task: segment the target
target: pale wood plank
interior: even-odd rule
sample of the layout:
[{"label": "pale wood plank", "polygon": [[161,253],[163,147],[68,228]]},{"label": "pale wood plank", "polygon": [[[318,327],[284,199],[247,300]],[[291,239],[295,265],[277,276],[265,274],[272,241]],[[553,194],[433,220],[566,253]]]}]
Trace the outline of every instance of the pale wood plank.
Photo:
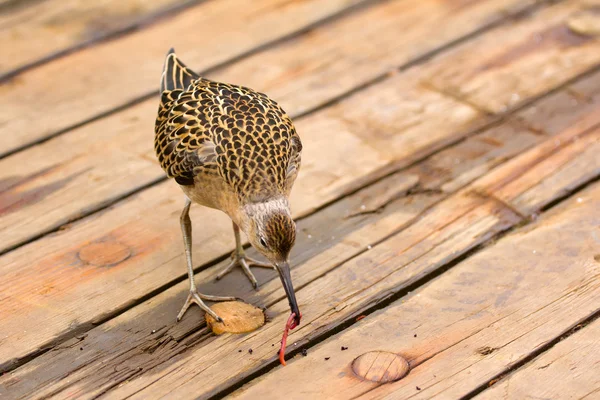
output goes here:
[{"label": "pale wood plank", "polygon": [[577,123],[535,149],[511,160],[504,169],[488,175],[475,183],[475,190],[479,193],[491,195],[500,200],[523,215],[530,216],[547,204],[550,199],[560,197],[583,183],[592,179],[600,174],[600,159],[598,155],[600,148],[600,114],[592,113],[581,119]]},{"label": "pale wood plank", "polygon": [[173,46],[190,66],[201,71],[227,61],[281,37],[298,31],[366,0],[335,0],[324,2],[313,0],[296,1],[282,0],[255,0],[249,8],[246,0],[224,0],[220,1],[207,1],[180,14],[118,39],[101,43],[26,72],[0,87],[0,120],[5,136],[0,148],[1,155],[126,104],[157,91],[161,70],[167,50]]},{"label": "pale wood plank", "polygon": [[489,389],[484,391],[474,398],[479,400],[503,398],[504,399],[592,399],[600,394],[600,375],[597,368],[600,364],[600,321],[597,320],[560,342],[545,353],[541,355],[525,366],[517,370],[496,383]]},{"label": "pale wood plank", "polygon": [[[310,32],[289,43],[283,43],[225,68],[219,72],[219,79],[231,82],[243,82],[273,96],[287,109],[301,113],[359,86],[363,83],[394,70],[436,49],[441,48],[470,34],[505,20],[535,4],[544,5],[544,1],[531,0],[523,1],[506,0],[502,1],[491,0],[477,1],[402,0],[386,2]],[[496,46],[502,46],[501,40]]]},{"label": "pale wood plank", "polygon": [[157,16],[197,2],[197,0],[178,1],[174,0],[157,0],[153,1],[135,0],[124,1],[112,0],[89,1],[85,0],[46,0],[34,2],[21,1],[8,5],[0,5],[0,43],[3,43],[3,55],[0,61],[0,78],[11,72],[66,51],[125,30],[140,26],[150,21]]},{"label": "pale wood plank", "polygon": [[457,49],[449,56],[447,65],[434,68],[427,83],[443,91],[452,94],[493,113],[501,113],[522,103],[536,93],[543,92],[566,81],[568,76],[573,76],[581,73],[592,67],[600,65],[600,38],[592,36],[583,36],[570,30],[566,25],[569,17],[591,6],[589,0],[574,0],[563,2],[540,10],[529,18],[506,25],[482,35],[479,39]]},{"label": "pale wood plank", "polygon": [[[445,43],[497,20],[499,15],[515,13],[530,2],[493,0],[450,6],[437,0],[417,1],[417,0],[384,3],[315,30],[310,34],[252,57],[216,74],[218,80],[244,82],[283,100],[287,111],[296,114],[330,100],[350,88],[361,84],[379,74]],[[24,152],[0,161],[0,179],[25,183],[5,195],[9,199],[2,202],[9,211],[0,227],[0,249],[7,249],[67,222],[71,219],[160,178],[161,169],[150,167],[155,158],[147,134],[151,132],[156,106],[152,100],[91,124]],[[426,155],[432,142],[442,144],[452,140],[453,136],[445,136],[446,130],[408,140],[392,133],[414,128],[421,123],[423,109],[426,115],[433,111],[426,103],[396,102],[397,92],[386,91],[381,93],[367,92],[378,97],[382,105],[375,103],[370,107],[363,107],[360,98],[352,103],[356,109],[350,108],[336,116],[344,126],[323,126],[326,130],[349,129],[362,141],[368,141],[380,154],[397,156],[396,145],[411,154]],[[355,47],[366,41],[359,28],[367,19],[380,20],[384,17],[388,23],[374,23],[368,39],[375,52],[367,54],[369,62],[358,60]],[[323,50],[338,46],[340,38],[348,38],[343,53],[332,63],[319,64],[324,61]],[[302,63],[318,63],[319,68],[299,69],[294,55],[304,57]],[[13,204],[16,191],[28,200]],[[323,81],[331,78],[336,75],[336,85],[324,85]],[[391,40],[399,35],[399,28],[407,39],[402,41]],[[265,59],[271,66],[272,76],[265,72]],[[408,24],[414,20],[431,21],[431,24]],[[398,111],[406,114],[405,119],[394,119]],[[417,82],[421,76],[406,76]],[[375,37],[383,41],[375,47]],[[89,189],[81,194],[82,185]],[[357,113],[361,114],[360,120],[353,115]],[[425,26],[428,30],[427,35],[422,32]],[[433,63],[444,63],[444,58]],[[315,40],[324,45],[315,46]],[[393,22],[390,18],[406,22]],[[42,197],[44,201],[31,201]],[[402,104],[403,110],[396,105]]]},{"label": "pale wood plank", "polygon": [[[297,357],[284,368],[278,368],[238,391],[232,398],[256,398],[275,399],[283,392],[287,398],[298,399],[318,395],[327,398],[396,399],[417,398],[459,398],[525,357],[541,345],[556,338],[598,310],[600,266],[594,258],[598,251],[598,241],[591,233],[600,222],[600,183],[578,195],[585,200],[581,203],[573,199],[529,227],[516,231],[493,246],[464,261],[436,280],[414,292],[409,296],[362,320],[354,326],[310,349],[307,357]],[[409,360],[412,369],[409,375],[395,383],[381,384],[359,380],[348,367],[355,357],[372,350],[381,350],[401,354]],[[543,386],[538,378],[531,385],[531,375],[525,386]],[[569,377],[562,377],[563,389],[568,385]],[[342,346],[347,346],[348,350],[340,351]]]}]

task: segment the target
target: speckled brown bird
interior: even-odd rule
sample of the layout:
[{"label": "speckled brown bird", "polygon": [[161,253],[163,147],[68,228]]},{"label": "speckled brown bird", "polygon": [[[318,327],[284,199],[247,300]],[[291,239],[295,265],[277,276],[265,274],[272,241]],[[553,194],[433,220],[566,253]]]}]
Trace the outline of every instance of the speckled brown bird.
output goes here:
[{"label": "speckled brown bird", "polygon": [[[256,289],[257,281],[250,269],[250,265],[274,268],[278,271],[292,310],[299,324],[300,315],[290,274],[289,255],[295,241],[296,226],[291,216],[288,198],[300,167],[302,144],[291,120],[281,107],[266,95],[245,87],[211,81],[200,77],[184,65],[171,49],[167,55],[161,79],[161,98],[155,128],[155,151],[163,170],[178,183],[186,196],[185,205],[180,219],[184,242],[191,292],[177,317],[179,321],[190,305],[195,303],[218,320],[222,320],[202,301],[227,301],[235,298],[199,294],[195,285],[191,252],[192,232],[189,210],[192,202],[223,211],[232,219],[236,243],[231,262],[218,276],[218,280],[239,265]],[[240,229],[246,234],[250,242],[270,263],[264,263],[250,259],[245,255],[240,238]]]}]

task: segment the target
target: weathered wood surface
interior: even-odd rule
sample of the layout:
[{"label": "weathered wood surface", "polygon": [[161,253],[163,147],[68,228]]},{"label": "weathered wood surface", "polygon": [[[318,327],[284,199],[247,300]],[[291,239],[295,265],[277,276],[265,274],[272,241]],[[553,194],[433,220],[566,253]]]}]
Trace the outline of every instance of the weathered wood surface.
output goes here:
[{"label": "weathered wood surface", "polygon": [[[439,204],[417,221],[365,253],[356,256],[319,279],[301,288],[298,293],[299,304],[303,307],[305,316],[312,315],[303,327],[290,336],[289,341],[302,344],[326,333],[341,323],[357,316],[364,310],[374,307],[384,299],[393,295],[425,275],[434,271],[498,232],[516,223],[520,219],[501,203],[492,198],[480,197],[474,188],[478,186],[476,182]],[[269,343],[277,343],[281,328],[287,315],[287,301],[283,299],[270,308],[279,314],[273,320],[274,325],[249,335],[241,340],[245,345],[252,346],[254,355],[262,356],[262,365],[254,359],[246,361],[224,356],[235,352],[240,343],[236,338],[216,339],[205,345],[193,348],[187,355],[171,364],[152,369],[115,389],[109,394],[115,398],[133,395],[138,398],[150,395],[157,396],[168,393],[176,398],[182,396],[214,394],[249,375],[272,359]],[[501,181],[508,184],[513,176],[513,165],[499,166],[496,171],[504,171]],[[528,152],[538,153],[538,149],[534,148]],[[311,268],[310,261],[302,267]],[[567,147],[557,152],[569,151]],[[556,153],[542,145],[550,153]],[[322,293],[329,293],[324,299]]]},{"label": "weathered wood surface", "polygon": [[[7,180],[13,187],[3,195],[4,215],[0,221],[0,249],[6,250],[56,228],[78,216],[90,212],[161,178],[162,172],[156,165],[151,142],[148,138],[156,108],[154,99],[120,113],[82,127],[36,147],[0,161],[0,180]],[[294,115],[308,108],[314,108],[338,96],[351,87],[359,86],[383,71],[391,69],[386,65],[398,65],[435,47],[495,20],[498,7],[507,7],[506,2],[493,1],[472,3],[452,14],[452,18],[444,18],[448,10],[432,0],[440,9],[436,14],[439,19],[427,35],[421,33],[421,25],[415,25],[414,32],[408,31],[416,39],[392,46],[392,42],[383,42],[380,53],[374,54],[370,63],[359,62],[349,54],[319,68],[298,71],[297,65],[291,62],[291,54],[301,54],[314,63],[322,62],[321,46],[314,46],[314,35],[323,44],[328,37],[333,47],[335,38],[345,37],[349,31],[358,31],[357,25],[364,22],[366,17],[376,18],[380,15],[401,15],[404,10],[395,3],[384,3],[357,15],[317,29],[311,34],[239,63],[243,67],[216,73],[216,78],[244,82],[277,97],[286,97],[291,93],[302,94],[285,100],[286,109]],[[407,153],[428,154],[431,143],[442,144],[452,140],[455,136],[446,136],[447,130],[440,131],[439,136],[425,135],[408,140],[407,135],[390,135],[389,129],[407,130],[420,122],[421,108],[430,108],[424,111],[443,112],[421,102],[413,105],[409,99],[402,112],[406,113],[405,122],[400,120],[393,126],[383,117],[373,122],[373,107],[362,107],[333,116],[337,121],[333,126],[315,126],[310,122],[299,126],[303,135],[314,129],[348,129],[349,121],[355,126],[350,132],[360,140],[371,139],[371,133],[375,130],[374,148],[389,159],[405,162],[406,158],[397,158],[397,148],[403,148]],[[386,88],[385,82],[364,94],[385,101],[391,108],[397,92]],[[381,37],[396,37],[397,24],[388,24],[375,31]],[[283,71],[268,81],[262,57],[273,58],[272,70]],[[412,8],[425,16],[433,8],[427,1]],[[339,84],[326,86],[320,81],[329,78],[335,71]],[[418,88],[422,74],[403,78]],[[433,67],[447,63],[443,57],[432,62]],[[90,187],[82,194],[76,189],[83,185]],[[422,19],[411,13],[409,20]],[[573,77],[565,71],[564,81]],[[388,143],[397,136],[400,143]],[[16,165],[20,166],[18,175],[14,173]],[[356,123],[359,112],[362,123]],[[416,37],[427,38],[420,43]],[[77,190],[77,198],[70,196]],[[296,81],[305,85],[301,89]],[[98,182],[89,186],[89,181]]]},{"label": "weathered wood surface", "polygon": [[[287,398],[298,399],[318,395],[323,398],[399,399],[460,398],[526,357],[539,347],[555,339],[598,311],[600,302],[600,263],[595,260],[599,252],[597,232],[600,225],[600,184],[596,184],[567,202],[531,225],[514,232],[491,247],[469,258],[427,285],[311,349],[307,357],[298,356],[284,368],[278,368],[238,391],[233,398],[254,398],[275,399],[283,392]],[[412,369],[408,376],[394,383],[380,384],[357,379],[349,367],[354,358],[374,349],[400,354],[409,360]],[[544,387],[542,380],[536,378],[523,382],[524,387]],[[573,383],[566,375],[557,380],[565,390]],[[590,379],[587,383],[597,387],[598,379]],[[598,358],[597,354],[589,357],[588,364]],[[341,346],[349,349],[341,352]]]},{"label": "weathered wood surface", "polygon": [[[149,133],[153,130],[153,121],[157,102],[153,99],[101,120],[77,129],[25,152],[18,153],[0,161],[0,179],[18,183],[3,195],[4,211],[0,226],[0,251],[8,249],[68,222],[79,215],[84,214],[161,178],[163,173],[156,165]],[[263,58],[268,54],[261,53],[241,63],[243,67],[216,73],[215,79],[238,81],[268,92],[277,98],[291,92],[303,95],[284,99],[286,109],[293,115],[331,100],[353,87],[360,86],[374,77],[432,49],[489,24],[497,19],[498,10],[509,6],[503,1],[487,1],[470,4],[448,15],[453,9],[432,0],[411,5],[406,21],[423,20],[434,10],[435,23],[426,36],[422,33],[423,25],[418,23],[408,30],[406,24],[392,23],[394,18],[404,19],[406,1],[386,3],[320,28],[296,41],[275,48],[268,56],[275,55],[269,70],[282,72],[269,80],[265,71]],[[389,20],[387,24],[373,23],[372,37],[387,38],[379,47],[377,54],[369,54],[371,62],[361,62],[354,56],[361,41],[358,27],[367,20],[380,21],[383,14]],[[292,61],[291,54],[302,54],[306,63],[324,63],[322,49],[334,47],[339,39],[349,37],[354,39],[355,48],[346,43],[347,52],[332,63],[321,64],[319,68],[300,70]],[[396,127],[402,129],[417,123],[418,109],[407,104],[407,113],[414,116],[412,122]],[[400,26],[413,39],[400,42],[388,40],[397,36]],[[322,79],[329,79],[335,72],[338,84],[326,86],[321,84]],[[96,182],[83,195],[76,189],[90,181]],[[380,97],[387,95],[388,103],[396,92],[381,94],[371,90],[372,95]],[[516,2],[514,13],[522,6],[521,2]],[[328,46],[314,46],[327,40]],[[409,143],[420,146],[417,138]],[[345,124],[347,118],[341,117],[340,124]],[[15,175],[15,166],[19,166],[19,175]],[[359,132],[359,141],[366,135]],[[307,130],[317,129],[309,124]],[[333,126],[327,129],[340,129]]]},{"label": "weathered wood surface", "polygon": [[[370,211],[382,207],[379,189],[369,188],[360,193],[358,198],[349,198],[300,222],[301,237],[298,244],[299,258],[294,258],[294,280],[298,286],[301,305],[314,320],[292,335],[290,343],[297,340],[293,337],[302,331],[302,340],[306,341],[328,330],[368,305],[361,303],[361,299],[372,305],[418,278],[455,258],[499,230],[517,222],[518,218],[502,204],[468,190],[438,205],[405,227],[428,207],[416,190],[416,198],[393,195],[401,200],[384,206],[381,215]],[[33,397],[56,392],[92,396],[158,365],[161,374],[167,360],[176,361],[184,356],[175,356],[186,350],[224,358],[218,362],[232,372],[230,376],[211,370],[207,378],[214,384],[205,388],[207,393],[220,389],[234,376],[239,379],[266,362],[273,362],[275,352],[269,343],[277,343],[283,321],[287,316],[287,308],[278,280],[269,280],[253,300],[271,307],[276,316],[274,322],[242,341],[254,349],[252,359],[243,364],[234,354],[241,344],[236,338],[218,338],[189,350],[187,340],[178,342],[174,339],[183,328],[191,329],[198,323],[198,316],[186,317],[182,325],[174,327],[172,318],[185,292],[185,282],[179,284],[150,301],[89,332],[84,341],[73,340],[73,347],[59,346],[60,351],[52,351],[9,374],[10,386],[17,393]],[[498,140],[504,140],[499,126],[493,134],[475,136],[461,144],[463,151],[480,160],[469,165],[474,168],[486,164],[488,169],[528,146],[528,141],[536,142],[536,134],[517,130],[508,123],[507,143],[504,153],[498,146]],[[401,190],[413,187],[420,170],[429,172],[418,179],[430,183],[425,198],[440,199],[431,183],[442,173],[450,179],[468,180],[453,169],[458,151],[452,148],[411,169]],[[413,266],[400,269],[395,279],[385,279],[387,289],[382,293],[373,288],[371,280],[351,281],[346,289],[349,293],[333,293],[329,300],[319,295],[333,282],[346,281],[378,260],[395,260],[392,265],[376,267],[378,274],[389,276],[404,263]],[[154,329],[162,331],[159,341],[167,343],[165,352],[153,355],[142,350],[156,340],[150,332]],[[368,252],[338,267],[340,263],[364,251],[365,247],[396,233],[396,240],[383,247],[376,246]],[[382,182],[384,193],[394,194],[398,176]],[[210,282],[218,271],[211,268],[199,274],[198,282]],[[212,293],[217,287],[239,289],[230,282],[203,285]],[[352,214],[357,214],[366,225],[360,228],[349,228],[347,224],[353,222]],[[65,365],[64,360],[75,358],[79,361],[49,372],[43,365]],[[116,374],[106,365],[127,365],[121,374]],[[341,231],[323,233],[318,227],[336,227],[339,223]],[[233,293],[248,298],[248,284]],[[510,177],[512,169],[511,165],[501,168]],[[313,292],[319,300],[304,300],[303,296],[311,297]],[[210,365],[214,361],[202,360],[203,365]],[[178,257],[176,267],[180,269],[182,260]],[[363,293],[359,287],[372,287]],[[59,378],[69,375],[67,383]],[[413,204],[415,208],[407,211],[408,204]],[[319,222],[325,216],[334,219]],[[343,229],[351,229],[353,233],[343,233]],[[446,183],[443,179],[438,185],[438,189]],[[365,196],[375,204],[365,203]],[[495,137],[497,141],[490,144],[490,137]],[[79,343],[86,351],[82,353],[78,347]],[[350,293],[357,298],[350,301]],[[486,168],[478,168],[483,174]],[[391,258],[390,251],[397,255]]]},{"label": "weathered wood surface", "polygon": [[[12,357],[21,357],[50,342],[72,327],[81,327],[91,322],[100,320],[175,279],[183,277],[185,272],[181,267],[180,234],[176,216],[180,211],[178,189],[168,182],[139,195],[103,214],[94,216],[83,224],[71,227],[6,255],[3,260],[5,266],[0,272],[11,297],[5,300],[5,310],[26,310],[30,313],[40,312],[48,322],[44,330],[21,329],[35,321],[25,314],[13,313],[5,316],[6,336],[13,338],[11,347],[3,346],[3,363]],[[363,95],[347,100],[328,112],[310,118],[316,121],[301,130],[306,133],[305,165],[292,198],[297,213],[306,212],[343,194],[350,181],[360,176],[359,168],[368,173],[382,166],[385,161],[378,153],[368,157],[364,149],[359,152],[348,146],[362,146],[342,129],[333,129],[340,124],[330,123],[327,116],[348,115],[360,103],[363,110],[372,110],[371,116],[377,115],[378,105],[383,104],[376,95],[383,92],[377,85]],[[436,132],[443,142],[448,141],[443,135],[463,135],[462,118],[477,114],[464,106],[458,105],[432,92],[406,87],[405,79],[412,83],[412,79],[399,75],[385,83],[389,93],[389,104],[398,97],[407,101],[395,100],[396,122],[403,123],[408,119],[404,104],[427,104],[432,113],[425,118],[421,111],[422,122],[404,130],[403,138],[406,145],[398,147],[398,158],[411,159],[411,144],[427,132]],[[192,219],[215,228],[195,233],[196,242],[205,245],[195,247],[195,262],[203,263],[222,255],[232,247],[229,225],[225,217],[207,210],[196,210]],[[127,260],[116,268],[98,268],[77,257],[79,251],[93,242],[121,243],[132,252]],[[571,118],[571,111],[564,105],[573,103],[573,97],[568,94],[563,103],[557,104],[557,115],[566,110],[564,118]],[[463,166],[462,180],[469,180],[476,176],[468,163]],[[333,152],[322,152],[323,148],[339,150],[344,163],[336,163]],[[41,274],[45,277],[46,289],[37,287],[35,278]],[[394,129],[397,125],[386,113],[386,125]],[[445,161],[455,164],[466,157],[459,155]],[[447,113],[449,109],[464,111],[451,113],[458,120],[451,122]],[[537,142],[533,134],[521,144],[532,144]],[[349,152],[361,154],[363,158],[345,158]],[[63,264],[81,267],[66,270],[57,266]],[[344,148],[331,145],[336,141],[347,143]],[[76,298],[89,298],[84,304],[77,304]],[[36,248],[36,260],[31,259],[31,250]],[[497,143],[492,132],[487,141]],[[367,99],[373,97],[372,107],[368,107]],[[132,281],[137,283],[133,289],[126,284]],[[47,313],[44,308],[55,309],[55,313]],[[590,106],[586,110],[593,114],[596,109]],[[435,170],[439,174],[444,170],[438,165]],[[17,282],[30,282],[21,287]],[[107,291],[111,296],[98,296]],[[351,121],[344,126],[356,125]],[[339,172],[334,174],[333,164]],[[323,131],[332,132],[324,136]]]},{"label": "weathered wood surface", "polygon": [[[122,307],[156,290],[168,282],[165,277],[179,278],[186,273],[181,268],[181,240],[178,216],[181,211],[180,190],[173,182],[165,182],[121,203],[104,213],[93,214],[89,221],[79,223],[4,255],[0,272],[2,289],[11,294],[6,299],[5,310],[28,309],[32,312],[44,312],[38,305],[61,304],[56,319],[46,314],[47,324],[42,332],[38,330],[32,337],[38,346],[70,327],[76,320],[77,325]],[[365,148],[362,141],[349,131],[350,124],[341,122],[334,111],[330,110],[298,125],[304,133],[303,173],[296,183],[292,198],[292,206],[296,215],[304,214],[347,193],[354,179],[371,174],[390,160],[373,147]],[[465,135],[465,127],[476,113],[468,107],[434,92],[409,86],[399,76],[387,84],[396,95],[397,122],[401,122],[406,113],[402,106],[407,103],[438,104],[430,113],[421,111],[422,123],[406,129],[404,139],[407,145],[397,147],[398,157],[410,158],[412,152],[422,150],[409,144],[427,132],[437,132],[429,137],[435,141],[439,135]],[[210,225],[211,229],[195,230],[195,262],[206,262],[230,251],[233,245],[230,225],[222,214],[200,208],[191,216],[197,227]],[[80,249],[93,242],[115,241],[130,249],[131,257],[110,269],[93,267],[76,257]],[[20,354],[15,348],[30,348],[31,343],[16,339],[24,334],[22,327],[35,321],[28,316],[11,312],[5,314],[6,332],[13,340],[0,348],[1,359],[5,361],[8,354]],[[378,103],[375,96],[368,102],[369,97],[362,98],[361,106],[373,108],[375,117]],[[52,290],[40,289],[34,278],[44,275],[47,287],[57,286]],[[348,104],[337,105],[338,110],[347,106],[353,108],[358,99],[350,99]],[[133,281],[137,282],[134,290],[126,284]],[[76,302],[81,296],[88,300],[83,304]],[[63,268],[65,264],[75,267],[67,270]],[[97,297],[101,293],[112,293],[108,296]],[[32,260],[32,248],[37,259]],[[386,114],[387,121],[391,125],[390,116]],[[13,232],[17,229],[6,226]],[[356,155],[348,159],[347,154]]]},{"label": "weathered wood surface", "polygon": [[[197,308],[176,325],[174,319],[187,290],[178,220],[181,194],[172,182],[163,182],[147,137],[155,111],[154,99],[117,111],[120,106],[144,97],[151,89],[149,63],[162,64],[161,33],[184,40],[178,53],[195,68],[212,68],[211,78],[248,84],[275,97],[295,116],[305,144],[304,165],[291,201],[301,229],[291,263],[304,320],[290,338],[292,354],[313,345],[347,325],[363,312],[369,313],[437,275],[469,251],[510,227],[531,220],[555,202],[600,176],[600,78],[599,38],[569,31],[569,20],[597,0],[443,2],[437,1],[334,1],[316,11],[316,2],[262,1],[264,9],[236,10],[235,18],[246,14],[243,38],[228,34],[198,49],[198,39],[181,34],[205,20],[202,30],[216,27],[221,13],[239,3],[231,0],[203,3],[169,19],[24,72],[0,91],[53,114],[26,121],[16,108],[11,111],[19,121],[2,126],[40,135],[7,151],[60,132],[57,137],[0,160],[0,238],[5,250],[18,247],[0,257],[0,371],[24,364],[0,377],[0,398],[34,398],[205,397],[231,391],[244,382],[277,366],[276,348],[289,309],[274,271],[256,271],[262,288],[255,293],[238,271],[217,284],[213,281],[233,243],[229,222],[223,214],[201,209],[193,211],[197,279],[203,292],[237,295],[270,310],[266,327],[245,336],[210,336]],[[580,297],[561,299],[537,313],[523,315],[532,331],[519,330],[510,313],[505,346],[479,352],[485,356],[507,349],[509,357],[486,365],[467,357],[454,326],[431,314],[443,343],[451,345],[409,360],[416,366],[430,362],[444,377],[435,383],[441,396],[456,397],[485,384],[526,355],[580,314],[568,315],[563,324],[547,329],[534,323],[556,304],[579,305]],[[531,228],[536,232],[553,217],[566,227],[582,219],[578,213],[554,211]],[[368,395],[404,396],[404,381],[372,390]],[[567,201],[589,208],[588,193],[598,191],[597,184]],[[115,109],[114,114],[74,130],[68,127]],[[81,64],[103,67],[99,76],[74,66]],[[77,83],[86,81],[89,94],[77,98]],[[445,273],[421,290],[427,290],[452,275]],[[116,51],[127,53],[127,60],[106,57]],[[575,296],[593,296],[585,285]],[[379,337],[385,344],[399,340],[389,335]],[[454,325],[472,324],[463,314]],[[200,55],[206,49],[216,49],[207,60]],[[442,374],[453,361],[456,374]],[[552,291],[533,300],[551,301]],[[467,330],[467,345],[479,332]],[[56,97],[37,95],[40,87]],[[580,255],[567,252],[558,262]],[[249,386],[260,389],[266,383],[257,381]],[[92,213],[71,225],[60,225]],[[472,299],[481,293],[460,293]],[[426,350],[437,344],[423,341]],[[141,57],[148,64],[130,62]],[[450,310],[457,319],[461,310]]]},{"label": "weathered wood surface", "polygon": [[0,80],[24,68],[103,38],[132,29],[137,29],[160,16],[199,2],[203,0],[156,0],[152,1],[138,0],[127,1],[113,0],[92,1],[84,0],[47,0],[43,1],[11,1],[6,4],[0,3],[0,43],[3,43],[0,65]]},{"label": "weathered wood surface", "polygon": [[[243,55],[282,37],[304,29],[353,5],[368,0],[335,0],[324,2],[313,0],[298,1],[280,0],[253,0],[253,7],[248,7],[245,0],[205,1],[182,13],[116,40],[104,42],[25,72],[0,88],[0,119],[6,132],[19,132],[19,135],[6,135],[0,146],[1,155],[123,106],[158,91],[160,74],[167,50],[174,46],[189,66],[201,71]],[[35,119],[31,117],[31,109],[45,111],[36,113]]]},{"label": "weathered wood surface", "polygon": [[528,364],[504,377],[489,389],[483,392],[474,398],[480,400],[501,398],[506,399],[586,399],[590,400],[600,396],[600,375],[598,371],[600,364],[600,320],[595,320],[589,326],[585,326],[538,357]]},{"label": "weathered wood surface", "polygon": [[540,10],[533,16],[521,22],[501,27],[497,30],[482,35],[477,40],[456,49],[443,67],[436,67],[427,83],[444,92],[457,96],[480,108],[496,113],[501,113],[523,102],[536,93],[544,92],[563,82],[566,76],[576,75],[600,64],[600,37],[582,35],[569,29],[568,24],[569,18],[585,9],[599,5],[599,0],[578,0],[562,2]]}]

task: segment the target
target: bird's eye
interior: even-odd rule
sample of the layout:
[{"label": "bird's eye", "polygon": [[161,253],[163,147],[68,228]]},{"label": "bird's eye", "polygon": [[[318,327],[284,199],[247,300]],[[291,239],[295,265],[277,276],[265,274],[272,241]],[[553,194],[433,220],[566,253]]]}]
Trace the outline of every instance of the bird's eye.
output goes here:
[{"label": "bird's eye", "polygon": [[261,237],[260,240],[261,247],[262,246],[266,248],[267,246],[267,244],[264,238]]}]

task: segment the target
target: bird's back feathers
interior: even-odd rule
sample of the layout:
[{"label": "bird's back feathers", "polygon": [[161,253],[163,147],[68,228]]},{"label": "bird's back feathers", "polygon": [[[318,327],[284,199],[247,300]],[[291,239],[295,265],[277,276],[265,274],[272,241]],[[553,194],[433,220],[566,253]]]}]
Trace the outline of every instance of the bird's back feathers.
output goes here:
[{"label": "bird's back feathers", "polygon": [[238,196],[242,202],[257,202],[276,195],[288,195],[300,167],[301,142],[290,119],[277,103],[265,95],[245,87],[216,82],[201,78],[179,61],[173,52],[168,53],[161,85],[163,89],[156,125],[155,150],[163,169],[181,185],[193,185],[197,176],[219,176]]}]

